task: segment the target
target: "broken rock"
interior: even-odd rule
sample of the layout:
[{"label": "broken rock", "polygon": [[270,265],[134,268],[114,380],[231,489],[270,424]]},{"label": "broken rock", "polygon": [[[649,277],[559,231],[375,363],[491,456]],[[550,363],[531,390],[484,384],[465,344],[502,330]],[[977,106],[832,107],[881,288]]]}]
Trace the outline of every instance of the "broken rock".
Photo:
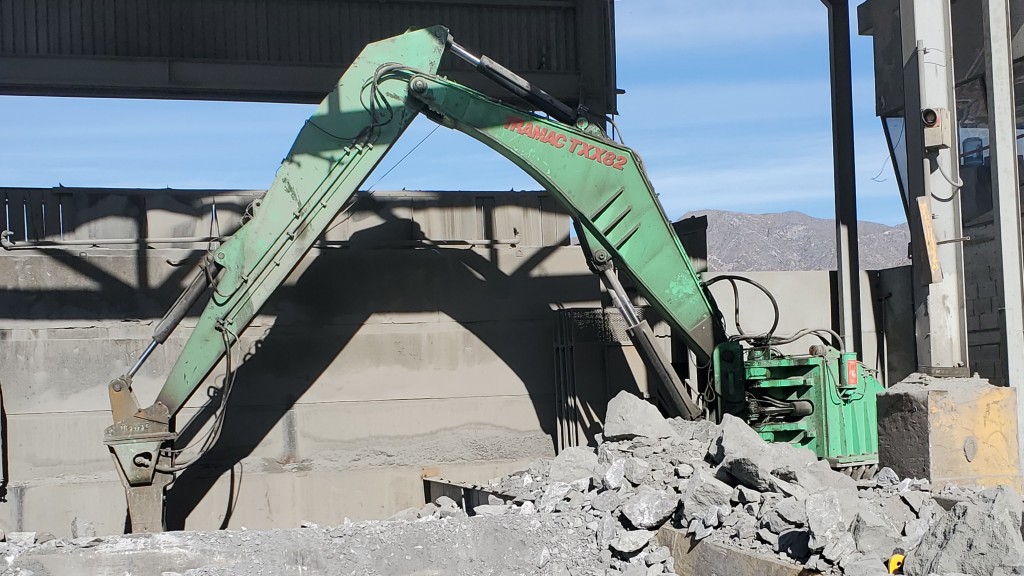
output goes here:
[{"label": "broken rock", "polygon": [[904,567],[905,573],[910,576],[927,576],[932,573],[946,573],[959,572],[975,574],[993,574],[999,567],[1012,566],[1024,563],[1024,540],[1021,535],[1022,500],[1019,494],[1006,486],[982,492],[978,503],[959,502],[925,534],[919,546],[908,554]]},{"label": "broken rock", "polygon": [[731,497],[731,501],[737,504],[757,504],[761,502],[762,497],[761,493],[742,485],[740,485],[735,488]]},{"label": "broken rock", "polygon": [[698,516],[705,513],[710,507],[716,507],[725,510],[730,510],[730,498],[732,494],[732,488],[714,477],[708,472],[698,469],[696,474],[688,481],[683,497],[683,516],[688,523]]},{"label": "broken rock", "polygon": [[836,538],[828,543],[821,552],[823,558],[834,564],[838,563],[847,556],[856,552],[856,544],[851,534],[845,531]]},{"label": "broken rock", "polygon": [[876,556],[864,556],[842,564],[843,572],[846,576],[885,576],[889,573],[883,560]]},{"label": "broken rock", "polygon": [[655,406],[626,391],[621,391],[608,403],[603,432],[605,440],[617,440],[630,439],[638,437],[661,438],[675,437],[676,433],[672,426],[663,418]]},{"label": "broken rock", "polygon": [[646,530],[634,530],[630,531],[625,531],[616,538],[611,541],[610,545],[612,549],[624,554],[631,554],[639,551],[646,547],[654,533]]},{"label": "broken rock", "polygon": [[584,447],[570,447],[564,449],[551,461],[549,475],[551,481],[571,483],[582,478],[595,477],[595,471],[598,465],[598,457],[592,449]]},{"label": "broken rock", "polygon": [[804,504],[794,498],[787,498],[776,504],[775,512],[787,522],[795,526],[801,526],[805,524],[807,519]]},{"label": "broken rock", "polygon": [[875,477],[876,486],[884,488],[896,486],[900,481],[898,474],[889,467],[882,467],[877,473]]},{"label": "broken rock", "polygon": [[679,499],[676,495],[646,487],[642,487],[637,494],[629,498],[622,507],[622,513],[634,527],[642,529],[654,529],[660,527],[675,511],[679,503]]},{"label": "broken rock", "polygon": [[808,496],[804,503],[806,517],[810,534],[809,547],[814,551],[819,551],[823,549],[830,543],[847,534],[839,497],[835,491],[826,491]]},{"label": "broken rock", "polygon": [[605,488],[609,490],[615,490],[621,487],[624,481],[625,459],[615,459],[609,466],[603,476],[603,483]]},{"label": "broken rock", "polygon": [[901,539],[897,529],[884,518],[870,509],[863,509],[856,516],[851,530],[858,549],[861,553],[889,557],[901,544]]},{"label": "broken rock", "polygon": [[624,477],[635,486],[637,486],[644,483],[650,472],[650,468],[647,462],[639,458],[631,457],[624,463]]},{"label": "broken rock", "polygon": [[506,514],[512,510],[513,506],[507,505],[480,505],[473,509],[475,514],[479,516],[496,516]]},{"label": "broken rock", "polygon": [[762,492],[771,490],[773,485],[771,471],[773,464],[767,443],[751,428],[739,418],[726,413],[723,418],[718,430],[718,435],[709,447],[709,456],[725,470],[743,484],[751,488]]},{"label": "broken rock", "polygon": [[591,502],[591,505],[593,509],[603,512],[610,512],[619,506],[621,502],[619,495],[615,491],[607,490],[594,496]]},{"label": "broken rock", "polygon": [[568,483],[560,482],[554,482],[546,489],[540,500],[538,509],[543,512],[552,512],[555,508],[568,494],[572,488]]}]

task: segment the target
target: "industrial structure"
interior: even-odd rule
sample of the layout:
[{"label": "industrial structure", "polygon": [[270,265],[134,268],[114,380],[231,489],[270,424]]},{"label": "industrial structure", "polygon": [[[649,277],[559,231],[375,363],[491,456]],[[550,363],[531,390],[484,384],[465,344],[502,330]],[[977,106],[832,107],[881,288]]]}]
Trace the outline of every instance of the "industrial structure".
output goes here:
[{"label": "industrial structure", "polygon": [[[8,503],[0,508],[0,528],[19,530],[41,525],[56,532],[85,517],[107,533],[189,528],[273,527],[344,514],[375,519],[424,502],[423,480],[443,476],[477,483],[598,438],[609,400],[623,389],[647,397],[668,414],[723,423],[736,416],[767,441],[803,447],[858,481],[871,482],[879,467],[945,484],[1020,487],[1024,365],[1024,284],[1013,46],[1024,19],[1024,1],[870,0],[858,7],[859,31],[874,38],[876,111],[883,123],[912,235],[912,267],[859,271],[854,170],[849,3],[826,0],[830,40],[838,263],[836,272],[717,274],[701,269],[699,222],[668,222],[636,153],[608,135],[615,102],[613,2],[579,0],[463,2],[281,2],[142,4],[127,12],[102,2],[89,11],[54,2],[0,4],[0,89],[6,93],[246,99],[323,102],[301,131],[268,192],[2,189],[7,213],[1,261],[9,286],[1,300],[0,383],[3,387],[3,474]],[[527,172],[545,190],[537,193],[358,193],[358,188],[417,114],[478,139]],[[742,332],[738,301],[758,298],[771,305],[743,312],[772,327],[759,335]],[[524,27],[502,25],[520,18],[544,18],[535,38],[512,37]],[[266,19],[315,35],[266,36]],[[359,29],[359,35],[337,34],[339,22]],[[346,43],[321,42],[317,35],[347,37]],[[995,385],[964,384],[975,373]],[[736,317],[720,313],[735,300]],[[571,220],[580,244],[569,242]]]}]

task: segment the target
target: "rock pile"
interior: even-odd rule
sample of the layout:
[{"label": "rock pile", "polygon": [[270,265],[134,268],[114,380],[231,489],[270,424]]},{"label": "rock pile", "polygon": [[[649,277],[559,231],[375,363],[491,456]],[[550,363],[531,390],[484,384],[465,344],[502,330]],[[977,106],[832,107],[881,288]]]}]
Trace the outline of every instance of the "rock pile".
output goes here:
[{"label": "rock pile", "polygon": [[322,528],[308,523],[302,530],[190,532],[97,538],[89,524],[76,522],[73,540],[57,539],[47,533],[0,533],[0,554],[6,561],[1,574],[89,573],[176,574],[195,576],[290,573],[296,566],[309,575],[386,574],[390,576],[427,573],[460,576],[531,574],[558,576],[650,576],[674,574],[674,558],[655,536],[667,525],[687,532],[692,539],[789,562],[799,572],[857,576],[883,576],[894,554],[904,555],[903,573],[909,576],[1006,576],[1024,573],[1023,505],[1020,494],[1010,488],[969,489],[947,488],[933,493],[927,480],[901,479],[884,467],[871,484],[859,483],[819,462],[809,450],[765,442],[739,419],[728,417],[720,424],[663,419],[652,405],[624,392],[609,403],[605,433],[595,448],[569,448],[554,458],[535,462],[529,469],[491,481],[489,503],[475,508],[473,519],[445,496],[423,507],[404,510],[390,520]]},{"label": "rock pile", "polygon": [[906,555],[904,572],[911,576],[942,574],[1003,575],[1024,573],[1021,495],[1006,487],[978,490],[951,489],[933,495],[927,480],[900,479],[889,469],[883,469],[872,486],[861,485],[818,460],[811,451],[782,444],[768,444],[740,420],[727,416],[721,425],[663,419],[653,406],[623,391],[609,403],[605,434],[597,448],[568,448],[552,460],[538,461],[527,470],[491,482],[489,490],[509,496],[512,502],[495,501],[476,512],[490,514],[569,513],[586,517],[585,530],[592,531],[604,570],[636,576],[674,573],[668,549],[656,545],[655,531],[667,523],[687,531],[695,538],[781,558],[822,573],[867,576],[888,574],[887,563],[897,553]]}]

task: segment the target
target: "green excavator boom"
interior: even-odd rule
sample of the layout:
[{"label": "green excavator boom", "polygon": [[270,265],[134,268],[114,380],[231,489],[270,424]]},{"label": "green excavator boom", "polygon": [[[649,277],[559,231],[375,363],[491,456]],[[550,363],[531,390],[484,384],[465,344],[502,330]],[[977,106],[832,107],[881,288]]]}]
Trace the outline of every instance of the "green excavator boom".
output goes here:
[{"label": "green excavator boom", "polygon": [[[162,490],[173,474],[187,466],[174,446],[173,419],[265,304],[419,113],[481,141],[524,170],[564,205],[580,229],[593,268],[601,274],[630,325],[630,333],[647,360],[659,366],[659,378],[670,382],[670,397],[685,417],[700,417],[693,390],[687,390],[661,354],[646,323],[629,317],[634,311],[610,266],[627,275],[639,293],[686,343],[700,365],[716,365],[727,378],[718,378],[719,407],[749,418],[763,418],[762,424],[799,413],[801,421],[763,431],[785,441],[801,442],[833,460],[848,463],[870,459],[878,441],[871,435],[848,444],[858,451],[830,449],[835,442],[819,429],[833,422],[829,412],[812,410],[819,397],[807,394],[805,388],[828,385],[809,381],[803,368],[790,369],[794,381],[779,382],[781,368],[796,365],[791,360],[770,357],[767,364],[733,355],[727,364],[716,351],[721,345],[741,356],[745,348],[727,339],[718,312],[665,214],[636,151],[609,139],[598,125],[483,56],[478,59],[453,42],[443,26],[408,33],[367,46],[304,125],[265,196],[255,205],[253,217],[203,261],[201,272],[157,328],[151,344],[128,373],[110,383],[109,392],[114,424],[106,429],[105,441],[113,452],[126,488],[133,531],[150,531],[162,528]],[[207,293],[210,297],[154,404],[141,409],[131,389],[132,377],[151,352]],[[435,74],[446,47],[549,117],[542,116],[492,99]],[[873,411],[875,387],[842,387],[843,397],[861,403],[845,422],[862,422],[864,413]],[[819,380],[839,373],[839,356],[834,354],[809,363],[821,367]],[[771,403],[761,411],[758,398]]]}]

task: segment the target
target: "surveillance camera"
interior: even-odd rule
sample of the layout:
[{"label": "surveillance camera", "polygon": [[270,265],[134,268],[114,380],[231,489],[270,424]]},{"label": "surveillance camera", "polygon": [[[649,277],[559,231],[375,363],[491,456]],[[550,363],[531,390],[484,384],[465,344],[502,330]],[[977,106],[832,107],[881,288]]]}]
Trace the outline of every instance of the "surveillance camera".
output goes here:
[{"label": "surveillance camera", "polygon": [[932,151],[949,148],[951,147],[953,139],[952,132],[952,124],[949,110],[945,108],[926,108],[921,111],[921,117],[924,135],[924,147],[926,151]]}]

